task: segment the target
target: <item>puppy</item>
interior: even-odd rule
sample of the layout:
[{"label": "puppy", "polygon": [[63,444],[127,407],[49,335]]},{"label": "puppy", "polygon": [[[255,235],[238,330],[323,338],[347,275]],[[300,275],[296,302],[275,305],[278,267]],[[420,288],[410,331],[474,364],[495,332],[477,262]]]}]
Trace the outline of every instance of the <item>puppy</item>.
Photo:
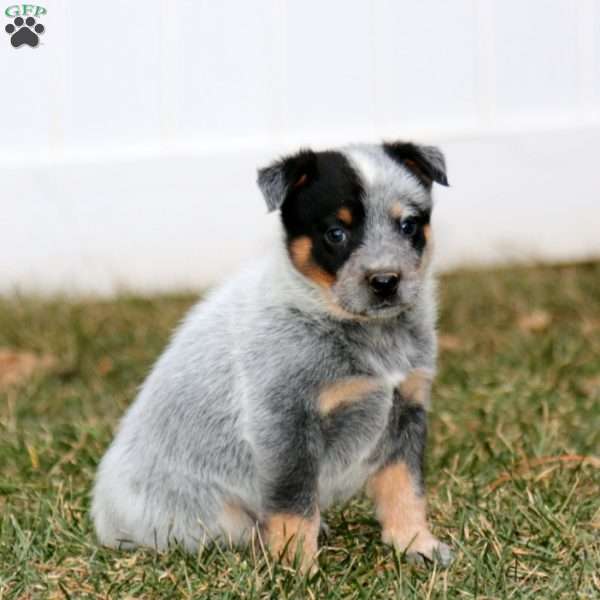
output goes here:
[{"label": "puppy", "polygon": [[233,279],[193,308],[152,370],[101,463],[94,488],[92,513],[99,541],[113,547],[149,546],[162,550],[175,541],[191,552],[210,541],[246,544],[258,531],[275,555],[300,555],[303,568],[314,564],[321,513],[335,502],[343,502],[365,487],[374,502],[384,541],[407,553],[448,564],[452,552],[431,534],[427,524],[422,472],[426,435],[426,411],[436,359],[434,284],[429,270],[432,247],[430,223],[433,182],[447,186],[444,157],[438,148],[397,142],[320,152],[302,150],[259,171],[258,182],[270,211],[279,210],[285,238],[268,258]]}]

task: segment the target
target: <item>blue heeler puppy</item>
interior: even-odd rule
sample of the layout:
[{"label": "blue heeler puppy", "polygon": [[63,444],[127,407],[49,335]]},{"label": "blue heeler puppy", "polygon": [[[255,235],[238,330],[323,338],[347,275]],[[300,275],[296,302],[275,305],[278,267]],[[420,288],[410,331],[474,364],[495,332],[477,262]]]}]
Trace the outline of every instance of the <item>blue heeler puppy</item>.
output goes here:
[{"label": "blue heeler puppy", "polygon": [[304,568],[311,565],[316,553],[321,513],[334,503],[344,501],[365,487],[374,502],[384,541],[409,554],[448,563],[452,552],[430,533],[427,523],[422,471],[426,434],[426,412],[436,360],[434,283],[430,274],[432,183],[447,185],[444,157],[438,148],[397,142],[318,152],[303,150],[259,171],[258,182],[270,211],[279,210],[285,238],[268,258],[234,278],[193,308],[152,370],[101,463],[95,486],[92,513],[100,542],[117,547],[149,546],[161,549],[176,541],[192,552],[208,541],[246,543],[258,532],[276,555],[301,553]]}]

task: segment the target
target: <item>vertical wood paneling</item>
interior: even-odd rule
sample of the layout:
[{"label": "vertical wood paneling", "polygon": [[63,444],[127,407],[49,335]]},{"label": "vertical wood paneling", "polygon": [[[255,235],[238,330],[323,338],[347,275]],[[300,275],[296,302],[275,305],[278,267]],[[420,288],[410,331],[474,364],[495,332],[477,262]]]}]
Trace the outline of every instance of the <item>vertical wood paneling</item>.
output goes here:
[{"label": "vertical wood paneling", "polygon": [[431,129],[434,124],[456,123],[460,126],[475,121],[478,111],[477,94],[477,27],[475,0],[459,0],[451,2],[442,2],[438,0],[423,0],[411,3],[383,0],[374,3],[375,11],[374,43],[376,48],[375,70],[378,89],[377,98],[377,113],[381,128],[403,127]]},{"label": "vertical wood paneling", "polygon": [[587,112],[594,113],[596,80],[597,76],[595,62],[595,55],[596,51],[595,44],[596,16],[594,6],[596,0],[581,0],[577,3],[578,39],[578,66],[579,94],[580,108],[583,113]]},{"label": "vertical wood paneling", "polygon": [[281,103],[277,93],[280,74],[280,54],[282,50],[280,42],[281,17],[277,2],[266,0],[251,2],[240,2],[233,0],[218,1],[181,1],[178,13],[182,38],[182,53],[179,58],[184,66],[181,107],[179,118],[179,134],[183,139],[196,138],[201,142],[230,137],[234,138],[263,135],[272,129]]},{"label": "vertical wood paneling", "polygon": [[476,96],[479,109],[479,123],[481,127],[488,127],[494,124],[496,116],[496,60],[495,56],[496,52],[494,18],[494,0],[479,0],[475,5],[475,12],[477,24],[477,44],[475,56],[477,67]]},{"label": "vertical wood paneling", "polygon": [[101,146],[117,144],[139,144],[157,139],[159,132],[159,94],[161,15],[158,0],[146,0],[141,11],[139,4],[132,2],[116,2],[95,11],[89,2],[68,2],[68,35],[66,41],[54,40],[54,44],[66,44],[68,48],[70,104],[66,119],[66,144]]},{"label": "vertical wood paneling", "polygon": [[496,71],[497,75],[496,100],[499,118],[526,117],[534,121],[544,115],[577,111],[579,104],[578,51],[578,16],[577,3],[570,0],[504,0],[494,3],[495,13]]},{"label": "vertical wood paneling", "polygon": [[551,126],[554,118],[583,122],[600,118],[600,7],[595,0],[504,0],[423,0],[419,2],[340,0],[259,0],[253,2],[194,0],[149,0],[143,5],[120,1],[101,11],[95,3],[70,0],[47,0],[46,30],[39,48],[12,48],[5,37],[0,45],[1,112],[4,116],[0,146],[0,156],[10,159],[23,155],[54,157],[84,149],[118,154],[124,147],[155,151],[183,143],[209,152],[268,146],[273,144],[350,139],[424,131],[482,132],[501,129],[506,123],[524,130],[542,121]]},{"label": "vertical wood paneling", "polygon": [[597,2],[590,0],[592,17],[594,25],[592,31],[593,31],[592,44],[592,61],[590,66],[593,74],[592,76],[594,84],[593,95],[593,101],[594,105],[592,110],[596,119],[600,119],[600,7]]},{"label": "vertical wood paneling", "polygon": [[371,28],[371,8],[369,2],[349,2],[345,0],[332,0],[325,2],[318,0],[289,0],[286,7],[286,106],[286,128],[294,138],[309,140],[311,136],[321,138],[325,130],[334,135],[347,131],[349,127],[363,133],[372,130],[374,113],[373,62]]},{"label": "vertical wood paneling", "polygon": [[184,79],[183,66],[183,38],[180,24],[178,3],[171,0],[160,0],[160,32],[156,43],[159,49],[160,61],[160,70],[158,74],[159,84],[160,141],[162,148],[166,150],[178,141],[181,109],[183,101],[183,83]]}]

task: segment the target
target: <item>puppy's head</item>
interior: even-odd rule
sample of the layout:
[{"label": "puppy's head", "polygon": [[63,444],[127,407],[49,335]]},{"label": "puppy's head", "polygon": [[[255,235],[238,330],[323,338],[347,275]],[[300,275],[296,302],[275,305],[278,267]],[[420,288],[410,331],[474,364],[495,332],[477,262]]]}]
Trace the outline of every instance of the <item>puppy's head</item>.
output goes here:
[{"label": "puppy's head", "polygon": [[265,197],[269,210],[280,210],[286,237],[287,249],[293,266],[313,285],[321,290],[331,309],[345,316],[362,318],[395,316],[415,303],[427,273],[431,249],[430,217],[432,208],[431,188],[434,182],[447,186],[444,157],[438,148],[401,142],[369,146],[354,146],[335,151],[314,152],[308,149],[282,159],[259,171],[258,183]]}]

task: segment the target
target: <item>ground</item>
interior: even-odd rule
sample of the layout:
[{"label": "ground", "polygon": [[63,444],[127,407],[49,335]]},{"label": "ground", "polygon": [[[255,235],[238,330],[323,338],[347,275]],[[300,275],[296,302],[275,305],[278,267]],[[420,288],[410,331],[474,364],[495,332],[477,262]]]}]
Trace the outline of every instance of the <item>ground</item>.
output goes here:
[{"label": "ground", "polygon": [[122,297],[113,301],[42,300],[16,296],[0,301],[0,598],[392,598],[600,598],[600,262],[580,265],[455,273],[440,281],[440,371],[434,390],[427,477],[433,530],[458,551],[456,561],[447,571],[411,565],[379,541],[380,531],[365,498],[327,513],[331,535],[323,541],[319,572],[307,579],[266,559],[260,547],[244,552],[210,549],[197,556],[186,556],[176,548],[162,556],[149,551],[119,552],[97,547],[89,519],[89,494],[94,472],[118,420],[175,326],[195,297]]}]

